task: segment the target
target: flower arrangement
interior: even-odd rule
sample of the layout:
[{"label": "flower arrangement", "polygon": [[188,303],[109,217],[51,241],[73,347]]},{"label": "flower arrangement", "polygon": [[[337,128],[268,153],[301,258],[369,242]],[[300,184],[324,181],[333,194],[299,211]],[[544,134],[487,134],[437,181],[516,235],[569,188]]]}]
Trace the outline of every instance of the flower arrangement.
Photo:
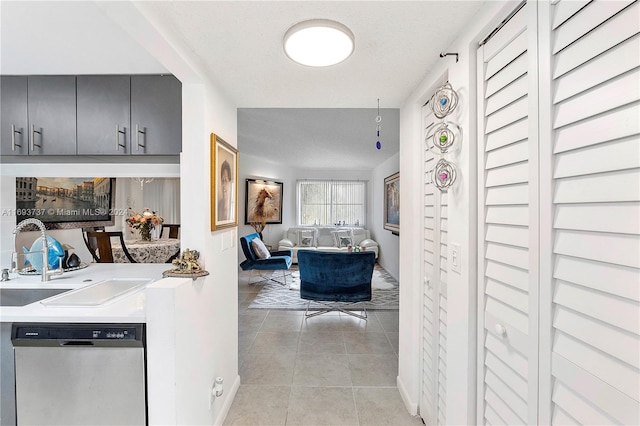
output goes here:
[{"label": "flower arrangement", "polygon": [[130,227],[138,230],[143,241],[151,241],[151,231],[158,225],[163,224],[164,219],[155,212],[150,210],[149,208],[145,208],[142,213],[138,213],[129,208],[129,217],[126,221]]}]

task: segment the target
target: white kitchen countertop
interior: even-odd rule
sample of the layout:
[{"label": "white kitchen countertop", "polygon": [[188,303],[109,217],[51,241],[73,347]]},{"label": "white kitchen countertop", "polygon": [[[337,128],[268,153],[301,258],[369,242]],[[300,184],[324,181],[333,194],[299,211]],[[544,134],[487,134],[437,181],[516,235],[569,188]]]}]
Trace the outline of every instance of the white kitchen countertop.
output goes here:
[{"label": "white kitchen countertop", "polygon": [[[68,307],[56,306],[45,306],[38,301],[25,306],[0,306],[0,322],[94,322],[98,323],[111,322],[129,322],[142,323],[146,322],[145,307],[145,291],[143,287],[140,290],[124,295],[102,305],[93,307],[77,306]],[[162,279],[162,272],[173,268],[170,264],[137,264],[123,263],[103,264],[91,263],[86,268],[70,272],[66,272],[59,276],[52,276],[49,282],[42,282],[40,275],[20,275],[16,278],[0,283],[0,289],[76,289],[110,279],[145,278],[157,281]]]}]

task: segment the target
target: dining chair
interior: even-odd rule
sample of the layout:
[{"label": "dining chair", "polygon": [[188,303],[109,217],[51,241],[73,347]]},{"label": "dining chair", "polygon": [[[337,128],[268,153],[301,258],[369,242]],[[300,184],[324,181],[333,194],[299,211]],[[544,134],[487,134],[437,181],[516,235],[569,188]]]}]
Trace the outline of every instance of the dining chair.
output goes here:
[{"label": "dining chair", "polygon": [[91,246],[95,243],[95,250],[89,250],[93,253],[97,253],[95,257],[98,263],[114,263],[113,249],[111,242],[112,238],[118,238],[120,242],[123,252],[130,263],[138,263],[131,255],[126,247],[123,236],[123,232],[119,231],[109,231],[111,232],[103,231],[89,231],[87,234],[87,238]]},{"label": "dining chair", "polygon": [[179,236],[180,224],[162,224],[161,233],[160,237],[163,238],[165,233],[165,229],[169,230],[168,231],[168,238],[175,239],[179,238]]},{"label": "dining chair", "polygon": [[88,240],[87,233],[90,232],[105,231],[105,226],[97,226],[93,227],[83,227],[82,230],[83,239],[87,248],[96,262],[100,262],[96,254],[97,246],[95,239],[92,241]]}]

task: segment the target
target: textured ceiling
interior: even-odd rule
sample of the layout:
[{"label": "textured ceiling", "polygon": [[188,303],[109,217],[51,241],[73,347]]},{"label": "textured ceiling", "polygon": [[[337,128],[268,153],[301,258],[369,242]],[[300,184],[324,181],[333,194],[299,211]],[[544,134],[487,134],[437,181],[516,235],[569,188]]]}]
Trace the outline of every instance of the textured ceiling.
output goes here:
[{"label": "textured ceiling", "polygon": [[[328,169],[373,168],[398,152],[398,125],[388,117],[397,116],[397,110],[438,61],[455,61],[452,57],[441,59],[438,54],[446,50],[483,5],[483,1],[150,1],[134,2],[136,8],[161,29],[168,39],[185,46],[234,105],[245,110],[239,114],[238,145],[239,151],[276,161],[307,167],[303,160],[316,159],[315,167]],[[0,2],[1,20],[1,70],[3,74],[113,74],[166,72],[165,68],[125,31],[127,19],[123,17],[118,24],[102,13],[100,2],[86,1],[4,1]],[[315,68],[298,65],[289,60],[282,49],[282,36],[291,25],[310,18],[332,19],[347,25],[355,35],[355,53],[343,63],[331,67]],[[383,112],[383,150],[375,150],[375,110],[378,98]],[[249,126],[261,120],[266,134]],[[271,149],[265,149],[265,143],[273,144]]]},{"label": "textured ceiling", "polygon": [[[242,152],[302,168],[327,169],[371,169],[399,152],[399,108],[436,62],[454,58],[439,58],[482,5],[480,1],[197,1],[193,2],[140,2],[139,7],[192,50],[211,76],[240,108],[238,118],[238,149]],[[293,63],[284,53],[281,40],[288,28],[298,22],[314,18],[331,19],[345,24],[355,34],[355,52],[345,61],[332,67],[312,68]],[[378,99],[383,110],[382,150],[375,149],[375,118]]]},{"label": "textured ceiling", "polygon": [[287,109],[257,108],[257,109],[238,109],[238,145],[242,152],[248,152],[260,157],[280,162],[284,159],[290,167],[301,169],[339,170],[369,170],[399,152],[399,109],[380,109],[380,115],[382,119],[380,137],[382,149],[376,149],[376,109],[297,108]]},{"label": "textured ceiling", "polygon": [[[379,97],[382,107],[398,108],[437,60],[442,61],[438,54],[446,49],[482,5],[481,1],[428,1],[154,1],[137,3],[141,9],[159,21],[196,54],[238,107],[319,108],[374,108]],[[294,63],[283,52],[282,39],[287,29],[297,22],[312,18],[331,19],[345,24],[355,34],[355,50],[352,56],[342,63],[331,67],[311,68]]]}]

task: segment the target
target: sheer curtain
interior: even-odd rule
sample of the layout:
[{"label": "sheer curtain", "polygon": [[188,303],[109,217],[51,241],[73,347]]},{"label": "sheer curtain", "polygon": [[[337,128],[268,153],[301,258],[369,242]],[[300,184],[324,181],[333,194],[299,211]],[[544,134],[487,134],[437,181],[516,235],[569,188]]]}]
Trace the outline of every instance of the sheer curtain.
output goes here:
[{"label": "sheer curtain", "polygon": [[127,239],[137,237],[130,233],[125,221],[128,216],[127,208],[131,207],[135,212],[142,212],[146,207],[163,217],[165,223],[180,223],[180,178],[156,178],[151,182],[147,183],[141,188],[140,184],[129,178],[116,178],[116,214],[115,227],[124,231]]},{"label": "sheer curtain", "polygon": [[366,181],[357,181],[313,180],[297,181],[298,224],[303,225],[335,225],[340,224],[356,226],[365,226],[366,208]]}]

